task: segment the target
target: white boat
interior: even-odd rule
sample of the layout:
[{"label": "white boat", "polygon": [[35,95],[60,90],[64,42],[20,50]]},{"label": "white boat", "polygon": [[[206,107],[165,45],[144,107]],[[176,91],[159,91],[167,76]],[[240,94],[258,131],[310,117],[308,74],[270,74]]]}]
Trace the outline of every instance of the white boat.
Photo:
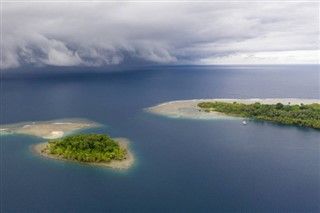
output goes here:
[{"label": "white boat", "polygon": [[242,124],[245,125],[247,124],[246,121],[243,121]]}]

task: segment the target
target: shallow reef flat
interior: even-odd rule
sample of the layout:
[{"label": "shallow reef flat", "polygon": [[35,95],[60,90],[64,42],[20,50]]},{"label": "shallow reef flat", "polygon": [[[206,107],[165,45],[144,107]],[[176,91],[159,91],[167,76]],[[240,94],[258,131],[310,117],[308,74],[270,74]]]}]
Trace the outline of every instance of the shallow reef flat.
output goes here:
[{"label": "shallow reef flat", "polygon": [[173,101],[160,104],[146,109],[149,112],[169,117],[175,118],[198,119],[234,119],[237,117],[226,115],[222,113],[216,112],[212,112],[208,113],[202,110],[197,105],[201,102],[221,102],[234,103],[232,102],[247,104],[252,104],[258,102],[262,104],[274,104],[281,103],[285,105],[289,104],[294,105],[320,103],[320,99],[307,99],[285,98],[278,98],[274,99],[272,98],[264,99],[255,98],[251,99],[203,99],[185,100]]},{"label": "shallow reef flat", "polygon": [[91,121],[79,119],[62,119],[60,120],[45,121],[33,122],[26,122],[14,124],[6,125],[1,125],[0,130],[0,135],[16,134],[20,134],[31,135],[39,137],[46,139],[55,139],[60,138],[79,130],[98,127],[99,124]]}]

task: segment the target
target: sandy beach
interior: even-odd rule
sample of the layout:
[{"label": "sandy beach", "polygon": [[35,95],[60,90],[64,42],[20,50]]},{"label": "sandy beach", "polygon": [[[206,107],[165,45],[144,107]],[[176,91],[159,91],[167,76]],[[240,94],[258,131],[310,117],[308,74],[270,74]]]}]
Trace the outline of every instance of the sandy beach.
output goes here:
[{"label": "sandy beach", "polygon": [[4,135],[9,134],[22,134],[31,135],[39,137],[46,139],[55,139],[60,138],[79,130],[97,127],[99,124],[90,121],[77,119],[78,120],[72,119],[68,120],[59,120],[40,122],[28,122],[15,124],[5,125],[1,125],[1,129],[0,134]]},{"label": "sandy beach", "polygon": [[281,103],[286,105],[289,104],[291,105],[309,104],[315,103],[320,104],[320,99],[297,99],[293,98],[273,99],[260,99],[257,98],[253,99],[201,99],[187,100],[173,101],[160,104],[146,109],[149,112],[174,118],[199,119],[223,119],[234,118],[233,116],[229,116],[222,113],[216,112],[211,112],[209,113],[205,112],[196,105],[201,102],[223,102],[232,103],[234,102],[246,104],[252,104],[258,102],[262,104],[272,104]]},{"label": "sandy beach", "polygon": [[110,162],[101,162],[97,163],[93,162],[81,162],[74,160],[67,159],[57,156],[51,155],[45,152],[41,151],[48,146],[48,142],[41,143],[39,144],[31,145],[30,148],[33,152],[44,157],[57,160],[61,160],[71,162],[83,164],[92,166],[107,167],[114,169],[126,169],[130,168],[133,164],[135,160],[133,154],[129,148],[129,140],[125,138],[113,138],[118,142],[119,142],[120,147],[126,148],[127,150],[127,158],[123,160],[113,160]]}]

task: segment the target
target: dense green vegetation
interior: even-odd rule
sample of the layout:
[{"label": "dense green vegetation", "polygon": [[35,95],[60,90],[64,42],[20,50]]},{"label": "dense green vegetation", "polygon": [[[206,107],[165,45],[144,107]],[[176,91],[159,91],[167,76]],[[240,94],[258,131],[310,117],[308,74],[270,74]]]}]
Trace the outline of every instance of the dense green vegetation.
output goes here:
[{"label": "dense green vegetation", "polygon": [[237,116],[245,117],[277,122],[285,124],[292,124],[302,126],[310,127],[320,129],[320,104],[315,104],[303,105],[305,104],[297,105],[284,105],[280,103],[273,105],[256,103],[252,104],[231,103],[219,102],[202,102],[197,105],[201,108],[206,112],[215,111]]},{"label": "dense green vegetation", "polygon": [[100,161],[109,162],[112,160],[121,160],[126,158],[126,149],[120,147],[118,143],[106,135],[100,134],[79,134],[75,135],[68,136],[63,139],[49,140],[49,147],[44,150],[46,153],[59,156],[66,159],[82,161],[83,162],[102,162]]}]

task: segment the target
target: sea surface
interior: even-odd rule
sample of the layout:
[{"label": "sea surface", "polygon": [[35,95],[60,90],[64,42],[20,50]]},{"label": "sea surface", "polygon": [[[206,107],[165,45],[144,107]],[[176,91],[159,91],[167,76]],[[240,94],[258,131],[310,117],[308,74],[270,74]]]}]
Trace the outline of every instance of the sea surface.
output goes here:
[{"label": "sea surface", "polygon": [[242,120],[200,120],[174,119],[148,113],[143,109],[164,102],[185,99],[212,98],[319,98],[319,66],[286,66],[151,66],[113,71],[111,70],[83,68],[59,68],[55,67],[9,70],[3,72],[1,76],[1,124],[9,124],[27,121],[43,121],[56,119],[83,118],[102,123],[102,127],[83,131],[89,133],[105,133],[115,137],[127,137],[131,142],[130,146],[136,156],[136,163],[131,169],[123,171],[80,165],[75,163],[46,159],[31,153],[29,146],[45,140],[34,136],[19,135],[1,136],[1,212],[196,212],[320,212],[320,132],[313,129],[284,125],[248,119],[246,127],[242,125]]}]

